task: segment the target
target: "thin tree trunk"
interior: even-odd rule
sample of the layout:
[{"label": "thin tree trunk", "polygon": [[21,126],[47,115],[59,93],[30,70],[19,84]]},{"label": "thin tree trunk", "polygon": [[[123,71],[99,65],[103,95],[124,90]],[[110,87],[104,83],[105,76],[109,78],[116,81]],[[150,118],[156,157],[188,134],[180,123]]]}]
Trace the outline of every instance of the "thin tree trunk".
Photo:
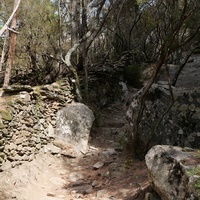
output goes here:
[{"label": "thin tree trunk", "polygon": [[5,61],[5,55],[7,43],[9,35],[9,31],[7,28],[6,33],[4,40],[3,48],[1,57],[0,66],[0,71],[2,71],[3,64]]},{"label": "thin tree trunk", "polygon": [[[16,32],[12,31],[11,34],[10,44],[9,51],[9,55],[8,62],[5,74],[4,82],[3,87],[7,87],[10,81],[12,65],[13,65],[14,58],[15,52],[16,36]],[[19,4],[20,0],[15,0],[14,3],[14,10],[16,10],[16,11],[13,18],[11,25],[11,29],[15,30],[16,28],[17,21],[17,17],[18,11],[17,12],[16,8]]]},{"label": "thin tree trunk", "polygon": [[17,0],[15,0],[14,7],[14,9],[11,15],[5,24],[0,31],[0,38],[1,36],[5,31],[8,27],[16,13],[19,7],[21,0],[15,1]]}]

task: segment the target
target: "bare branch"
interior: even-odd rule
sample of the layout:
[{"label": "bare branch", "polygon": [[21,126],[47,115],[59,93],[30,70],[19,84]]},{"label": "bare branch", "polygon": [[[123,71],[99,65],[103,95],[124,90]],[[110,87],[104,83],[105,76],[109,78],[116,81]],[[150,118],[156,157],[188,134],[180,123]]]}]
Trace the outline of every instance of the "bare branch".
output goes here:
[{"label": "bare branch", "polygon": [[0,38],[2,35],[8,27],[12,20],[19,7],[21,0],[18,0],[18,1],[15,8],[14,9],[11,15],[5,24],[0,31]]}]

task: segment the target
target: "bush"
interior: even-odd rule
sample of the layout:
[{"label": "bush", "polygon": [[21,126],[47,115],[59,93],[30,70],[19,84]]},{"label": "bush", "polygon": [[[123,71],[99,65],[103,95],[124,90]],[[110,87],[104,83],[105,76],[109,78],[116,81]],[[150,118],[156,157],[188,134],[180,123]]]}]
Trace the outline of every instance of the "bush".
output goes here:
[{"label": "bush", "polygon": [[131,85],[135,87],[140,87],[142,86],[141,79],[142,72],[141,67],[141,65],[137,63],[132,63],[132,64],[127,66],[125,70],[125,80],[126,80],[128,85]]}]

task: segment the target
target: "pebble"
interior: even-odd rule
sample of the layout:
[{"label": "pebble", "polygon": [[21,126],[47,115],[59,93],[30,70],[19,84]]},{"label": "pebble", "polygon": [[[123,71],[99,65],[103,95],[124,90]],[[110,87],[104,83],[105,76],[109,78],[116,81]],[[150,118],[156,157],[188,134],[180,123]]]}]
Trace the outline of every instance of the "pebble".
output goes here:
[{"label": "pebble", "polygon": [[48,191],[47,196],[51,197],[55,197],[55,193],[49,192]]},{"label": "pebble", "polygon": [[88,194],[92,192],[93,190],[92,186],[90,185],[82,185],[80,186],[72,187],[72,190],[78,193],[84,194]]},{"label": "pebble", "polygon": [[93,188],[94,187],[98,186],[98,183],[95,179],[92,183]]},{"label": "pebble", "polygon": [[93,165],[93,168],[96,170],[104,166],[104,162],[100,161],[99,161]]},{"label": "pebble", "polygon": [[84,178],[83,174],[75,172],[71,172],[73,173],[69,174],[69,179],[71,182],[75,182],[81,179],[85,179]]}]

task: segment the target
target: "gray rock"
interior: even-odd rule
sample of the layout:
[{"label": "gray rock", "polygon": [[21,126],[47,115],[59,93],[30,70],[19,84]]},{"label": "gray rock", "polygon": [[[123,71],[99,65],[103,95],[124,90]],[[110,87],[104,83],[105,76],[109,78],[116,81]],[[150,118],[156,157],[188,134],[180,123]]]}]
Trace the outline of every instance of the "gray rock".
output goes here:
[{"label": "gray rock", "polygon": [[52,154],[59,154],[61,151],[62,150],[58,147],[57,147],[51,143],[47,145],[44,147],[44,150],[46,153],[49,152]]},{"label": "gray rock", "polygon": [[48,191],[47,196],[51,197],[55,197],[57,195],[55,193],[49,192]]},{"label": "gray rock", "polygon": [[[143,113],[142,120],[140,121],[139,128],[138,132],[141,132],[140,136],[140,140],[144,142],[143,146],[147,145],[150,147],[156,144],[160,144],[176,146],[186,146],[194,148],[200,148],[200,141],[196,133],[200,132],[200,101],[198,101],[200,94],[200,87],[192,88],[183,88],[173,87],[173,93],[175,101],[171,106],[171,96],[167,84],[163,85],[157,84],[153,84],[151,88],[146,96],[145,101],[145,109]],[[141,91],[134,95],[133,100],[128,108],[127,117],[130,127],[126,128],[132,132],[131,124],[132,125],[137,116],[139,101],[142,89]],[[150,141],[146,140],[151,137]],[[169,105],[171,107],[168,111]],[[191,102],[191,98],[194,100]]]},{"label": "gray rock", "polygon": [[1,168],[3,171],[4,171],[11,168],[12,167],[11,162],[7,160],[8,161],[4,162]]},{"label": "gray rock", "polygon": [[1,157],[4,161],[6,157],[5,153],[1,152],[3,153],[0,153],[0,159]]},{"label": "gray rock", "polygon": [[105,189],[100,190],[98,191],[96,196],[98,197],[96,198],[105,198],[108,194],[107,195],[108,191]]},{"label": "gray rock", "polygon": [[30,102],[31,98],[29,93],[25,91],[23,91],[19,93],[19,97],[25,101],[26,102]]},{"label": "gray rock", "polygon": [[157,145],[152,148],[147,154],[145,158],[147,167],[149,171],[150,184],[156,192],[160,195],[161,199],[166,200],[200,200],[200,192],[199,185],[200,181],[199,155],[200,157],[199,151],[185,149],[183,148],[164,145]]},{"label": "gray rock", "polygon": [[98,185],[98,183],[95,179],[92,183],[92,187],[97,187]]},{"label": "gray rock", "polygon": [[77,193],[86,194],[92,193],[93,189],[91,185],[80,185],[82,186],[78,186],[72,187],[72,190],[76,191]]},{"label": "gray rock", "polygon": [[72,182],[77,182],[79,180],[84,179],[84,178],[83,174],[75,172],[73,172],[69,174],[69,180]]},{"label": "gray rock", "polygon": [[93,165],[94,170],[95,169],[98,169],[104,166],[104,162],[100,161],[99,161]]},{"label": "gray rock", "polygon": [[55,132],[54,134],[55,131],[52,125],[50,124],[48,124],[47,132],[47,136],[50,138],[55,138]]},{"label": "gray rock", "polygon": [[13,92],[26,91],[30,92],[33,91],[32,87],[28,85],[13,85],[5,87],[2,89],[6,92]]},{"label": "gray rock", "polygon": [[94,116],[92,112],[86,105],[79,103],[73,103],[62,109],[57,113],[56,126],[56,139],[59,139],[66,143],[66,145],[69,145],[73,148],[69,151],[73,150],[77,155],[78,156],[83,154],[87,152],[88,147],[88,143],[90,132],[90,130],[94,120]]}]

